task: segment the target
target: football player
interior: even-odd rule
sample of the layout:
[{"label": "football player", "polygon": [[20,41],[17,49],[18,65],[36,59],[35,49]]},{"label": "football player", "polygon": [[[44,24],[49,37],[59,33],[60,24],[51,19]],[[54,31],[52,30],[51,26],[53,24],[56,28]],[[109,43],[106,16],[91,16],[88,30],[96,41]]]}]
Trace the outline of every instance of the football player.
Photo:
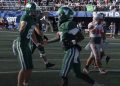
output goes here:
[{"label": "football player", "polygon": [[[35,34],[38,41],[40,43],[43,45],[44,45],[45,41],[46,43],[48,39],[47,36],[46,37],[42,31],[42,23],[40,19],[41,17],[40,16],[42,15],[37,15],[35,18],[37,29],[38,27],[40,31],[35,31]],[[46,57],[44,46],[39,46],[41,45],[37,46],[36,45],[33,41],[33,45],[32,52],[33,54],[36,48],[39,50],[40,56],[43,60],[45,65],[46,65],[46,68],[49,68],[54,66],[55,64],[48,62],[48,59]],[[40,32],[42,33],[39,33]]]},{"label": "football player", "polygon": [[37,29],[36,23],[34,19],[34,18],[36,14],[36,7],[35,3],[30,2],[26,4],[25,9],[25,14],[23,14],[20,21],[19,30],[19,37],[17,37],[17,38],[14,42],[16,46],[19,59],[21,66],[21,68],[18,75],[18,85],[16,86],[29,86],[28,82],[32,72],[33,67],[32,56],[32,50],[31,52],[32,46],[33,46],[32,41],[34,42],[36,46],[42,46],[42,44],[37,41],[34,31],[37,31],[38,33],[38,27]]},{"label": "football player", "polygon": [[61,70],[60,75],[62,79],[62,81],[61,86],[68,86],[68,75],[71,69],[73,69],[76,77],[80,79],[82,79],[90,84],[94,86],[103,86],[100,84],[98,84],[86,74],[81,72],[81,67],[80,63],[79,56],[81,49],[81,48],[78,43],[82,41],[84,38],[84,37],[81,33],[80,29],[77,28],[77,25],[73,20],[74,11],[71,8],[67,7],[60,7],[57,12],[59,16],[58,15],[59,25],[58,27],[59,31],[58,30],[57,34],[56,38],[49,40],[48,43],[56,42],[56,41],[60,40],[60,42],[61,42],[64,49],[65,50],[64,57]]},{"label": "football player", "polygon": [[90,64],[94,62],[98,69],[101,74],[106,74],[106,71],[102,69],[101,58],[102,57],[101,54],[101,49],[103,49],[102,45],[103,43],[103,39],[104,31],[102,23],[103,21],[103,15],[101,15],[100,13],[93,16],[93,21],[92,22],[88,24],[89,33],[90,41],[88,45],[90,46],[91,52],[90,56],[87,60],[85,68],[82,70],[86,73],[89,73],[89,68]]}]

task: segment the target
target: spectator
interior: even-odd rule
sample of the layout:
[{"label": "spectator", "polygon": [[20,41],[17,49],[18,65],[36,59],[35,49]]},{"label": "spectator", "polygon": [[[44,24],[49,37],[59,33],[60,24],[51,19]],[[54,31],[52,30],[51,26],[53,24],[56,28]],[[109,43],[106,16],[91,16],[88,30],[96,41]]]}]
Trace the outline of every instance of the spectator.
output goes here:
[{"label": "spectator", "polygon": [[0,18],[0,30],[3,30],[4,26],[4,19],[2,18]]},{"label": "spectator", "polygon": [[94,11],[94,7],[90,1],[86,6],[87,11],[92,12]]},{"label": "spectator", "polygon": [[15,30],[15,21],[12,21],[11,24],[12,30]]},{"label": "spectator", "polygon": [[90,0],[90,1],[93,5],[94,0]]},{"label": "spectator", "polygon": [[8,29],[9,25],[7,19],[4,19],[5,27],[5,29]]},{"label": "spectator", "polygon": [[[56,10],[58,9],[58,7],[66,5],[71,7],[77,11],[85,11],[85,7],[87,10],[88,11],[92,12],[94,9],[95,7],[95,11],[106,11],[111,10],[107,8],[111,7],[110,8],[113,6],[115,6],[117,12],[118,10],[119,12],[120,6],[119,8],[120,1],[118,0],[19,0],[19,6],[18,5],[13,5],[16,6],[16,10],[18,7],[20,7],[19,9],[23,8],[26,3],[26,1],[33,1],[37,3],[39,7],[40,5],[42,8],[43,9],[47,11]],[[5,9],[2,4],[3,2],[3,0],[1,0],[0,4],[2,5],[0,7],[3,7],[0,9]],[[5,4],[4,6],[6,7]]]},{"label": "spectator", "polygon": [[43,0],[34,0],[34,3],[35,1],[38,5],[39,7],[41,5],[41,1]]},{"label": "spectator", "polygon": [[115,27],[116,29],[115,24],[116,23],[112,22],[111,23],[109,27],[110,31],[110,38],[115,38]]},{"label": "spectator", "polygon": [[81,29],[82,29],[82,23],[80,21],[77,25],[78,28]]}]

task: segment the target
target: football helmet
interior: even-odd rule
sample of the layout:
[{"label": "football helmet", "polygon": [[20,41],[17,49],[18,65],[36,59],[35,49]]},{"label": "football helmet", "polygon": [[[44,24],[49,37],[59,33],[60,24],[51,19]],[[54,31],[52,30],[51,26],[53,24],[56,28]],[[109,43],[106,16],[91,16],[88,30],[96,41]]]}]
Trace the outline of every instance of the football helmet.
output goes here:
[{"label": "football helmet", "polygon": [[25,9],[25,10],[27,14],[32,14],[33,16],[36,12],[36,4],[32,2],[30,2],[26,4]]},{"label": "football helmet", "polygon": [[60,7],[57,12],[58,16],[58,22],[62,23],[68,20],[72,20],[74,15],[74,12],[71,8],[67,7]]},{"label": "football helmet", "polygon": [[100,13],[95,14],[93,16],[93,20],[97,21],[100,20],[104,20],[104,14]]}]

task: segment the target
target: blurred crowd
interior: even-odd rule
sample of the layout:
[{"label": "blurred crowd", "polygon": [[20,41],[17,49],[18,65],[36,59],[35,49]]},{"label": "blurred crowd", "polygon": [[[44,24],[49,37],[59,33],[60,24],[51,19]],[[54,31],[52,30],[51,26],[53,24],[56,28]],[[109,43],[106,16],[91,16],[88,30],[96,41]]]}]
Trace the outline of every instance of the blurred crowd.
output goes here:
[{"label": "blurred crowd", "polygon": [[51,11],[52,10],[56,10],[61,6],[65,5],[71,7],[76,11],[120,11],[120,0],[31,0],[37,3],[39,5],[37,6],[42,6],[43,7],[45,6],[49,7],[45,9],[45,8],[43,9]]},{"label": "blurred crowd", "polygon": [[[16,7],[16,9],[20,9],[20,8],[25,6],[26,3],[30,1],[35,2],[36,2],[37,5],[41,7],[44,11],[52,11],[56,10],[61,6],[65,5],[71,7],[76,11],[120,11],[120,0],[1,0],[0,3],[0,8],[3,9],[4,9],[5,6],[5,9],[7,4],[9,9],[10,8],[15,9],[14,7]],[[8,3],[5,2],[9,1],[8,2]]]},{"label": "blurred crowd", "polygon": [[15,24],[15,21],[10,22],[9,23],[7,19],[1,18],[0,19],[0,30],[5,30],[3,29],[11,30],[15,30],[17,28]]}]

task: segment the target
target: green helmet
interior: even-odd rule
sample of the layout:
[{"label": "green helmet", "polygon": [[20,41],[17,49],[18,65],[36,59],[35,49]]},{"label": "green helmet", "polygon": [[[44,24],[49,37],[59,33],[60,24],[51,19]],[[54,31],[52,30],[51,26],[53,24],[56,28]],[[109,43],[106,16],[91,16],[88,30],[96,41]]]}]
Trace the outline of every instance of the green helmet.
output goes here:
[{"label": "green helmet", "polygon": [[35,12],[36,11],[36,7],[35,3],[30,2],[26,4],[25,9],[26,13],[28,14],[32,12]]},{"label": "green helmet", "polygon": [[71,8],[67,7],[60,7],[57,12],[58,16],[59,23],[60,22],[62,23],[68,20],[72,20],[74,15],[74,12]]}]

